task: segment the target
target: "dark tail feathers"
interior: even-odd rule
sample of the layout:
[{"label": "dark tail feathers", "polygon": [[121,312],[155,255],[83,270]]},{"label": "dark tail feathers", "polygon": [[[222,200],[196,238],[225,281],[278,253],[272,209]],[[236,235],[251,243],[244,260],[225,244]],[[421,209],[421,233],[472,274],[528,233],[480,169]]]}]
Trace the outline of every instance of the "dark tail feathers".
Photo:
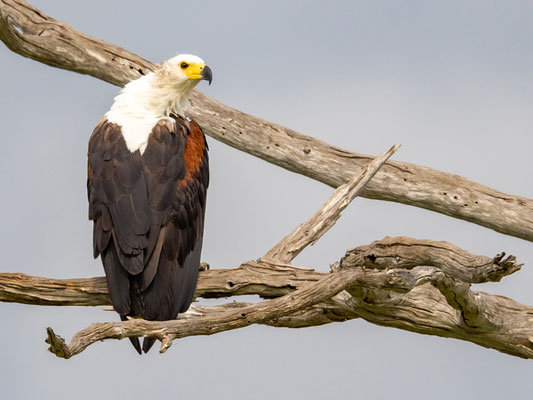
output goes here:
[{"label": "dark tail feathers", "polygon": [[[142,355],[141,346],[139,340],[139,338],[135,337],[130,337],[128,338],[135,349],[140,355]],[[127,317],[122,315],[120,315],[121,320],[123,321],[127,321]]]},{"label": "dark tail feathers", "polygon": [[144,353],[148,353],[148,352],[156,341],[156,339],[145,337],[143,340],[143,344],[142,349]]},{"label": "dark tail feathers", "polygon": [[[156,340],[156,339],[146,337],[143,340],[142,350],[140,343],[139,338],[135,337],[130,337],[128,338],[135,349],[141,356],[143,352],[146,353],[151,349]],[[127,317],[121,315],[120,317],[122,321],[127,321]]]}]

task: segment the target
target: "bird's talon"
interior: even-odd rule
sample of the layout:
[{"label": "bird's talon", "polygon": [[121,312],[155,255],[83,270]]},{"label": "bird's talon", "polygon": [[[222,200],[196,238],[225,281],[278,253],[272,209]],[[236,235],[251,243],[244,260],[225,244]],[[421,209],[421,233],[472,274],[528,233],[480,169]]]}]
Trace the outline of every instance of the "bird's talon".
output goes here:
[{"label": "bird's talon", "polygon": [[199,270],[201,271],[205,271],[210,269],[210,265],[208,263],[202,262],[201,262],[199,266]]}]

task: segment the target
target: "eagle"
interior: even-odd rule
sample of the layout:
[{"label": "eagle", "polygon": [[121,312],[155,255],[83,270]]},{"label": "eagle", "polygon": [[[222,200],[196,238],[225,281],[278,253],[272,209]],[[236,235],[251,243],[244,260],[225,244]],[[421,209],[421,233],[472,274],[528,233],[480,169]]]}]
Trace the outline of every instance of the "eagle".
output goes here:
[{"label": "eagle", "polygon": [[[159,65],[156,70],[128,83],[115,98],[113,105],[97,124],[90,138],[88,148],[88,180],[89,219],[93,221],[93,249],[95,258],[100,257],[105,271],[107,285],[113,307],[123,321],[131,317],[158,321],[175,319],[179,313],[186,312],[192,301],[198,276],[203,237],[206,196],[209,181],[208,148],[203,131],[195,121],[185,115],[192,89],[202,80],[212,81],[212,71],[200,57],[186,54],[179,54]],[[138,338],[129,338],[139,354],[149,351],[156,339],[144,338],[142,348]]]}]

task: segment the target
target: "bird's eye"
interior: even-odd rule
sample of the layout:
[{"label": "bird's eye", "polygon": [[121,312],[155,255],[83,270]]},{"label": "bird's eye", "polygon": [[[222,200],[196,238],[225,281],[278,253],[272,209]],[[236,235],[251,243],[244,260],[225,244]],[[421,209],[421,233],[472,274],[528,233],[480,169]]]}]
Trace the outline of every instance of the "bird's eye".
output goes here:
[{"label": "bird's eye", "polygon": [[188,68],[189,65],[185,62],[182,62],[180,66],[181,66],[182,69],[184,69]]}]

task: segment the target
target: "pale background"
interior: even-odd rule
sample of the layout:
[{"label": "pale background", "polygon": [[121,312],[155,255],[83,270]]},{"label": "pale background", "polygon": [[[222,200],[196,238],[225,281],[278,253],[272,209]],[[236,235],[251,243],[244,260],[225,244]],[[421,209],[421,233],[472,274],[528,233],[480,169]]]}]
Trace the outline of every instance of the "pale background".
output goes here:
[{"label": "pale background", "polygon": [[[533,199],[531,158],[533,115],[533,7],[531,1],[367,1],[297,1],[227,2],[205,1],[101,1],[83,2],[40,0],[32,4],[81,31],[122,46],[155,62],[174,56],[177,51],[201,55],[215,73],[212,87],[202,84],[198,88],[223,103],[350,150],[376,155],[398,142],[404,146],[393,158],[457,174],[503,191]],[[155,350],[141,358],[126,340],[97,343],[68,362],[46,352],[44,327],[51,326],[70,341],[71,335],[93,322],[118,320],[115,314],[95,308],[69,308],[0,304],[0,399],[103,398],[331,398],[493,398],[530,399],[533,394],[533,363],[460,341],[420,335],[372,325],[360,320],[301,330],[277,329],[257,326],[207,337],[188,338],[175,343],[165,356]],[[102,276],[101,263],[91,258],[91,225],[87,219],[86,178],[86,147],[92,129],[119,89],[94,78],[56,69],[21,57],[0,46],[0,240],[2,259],[0,270],[58,278]],[[203,259],[216,268],[231,267],[264,254],[276,241],[313,213],[332,192],[330,187],[284,170],[209,139],[212,177],[209,195]],[[505,249],[525,264],[523,270],[497,284],[480,285],[475,289],[506,295],[526,304],[533,304],[533,243],[498,234],[487,229],[413,207],[359,198],[349,207],[337,225],[315,246],[306,250],[294,263],[324,271],[348,249],[392,234],[450,241],[472,252],[492,256]]]}]

